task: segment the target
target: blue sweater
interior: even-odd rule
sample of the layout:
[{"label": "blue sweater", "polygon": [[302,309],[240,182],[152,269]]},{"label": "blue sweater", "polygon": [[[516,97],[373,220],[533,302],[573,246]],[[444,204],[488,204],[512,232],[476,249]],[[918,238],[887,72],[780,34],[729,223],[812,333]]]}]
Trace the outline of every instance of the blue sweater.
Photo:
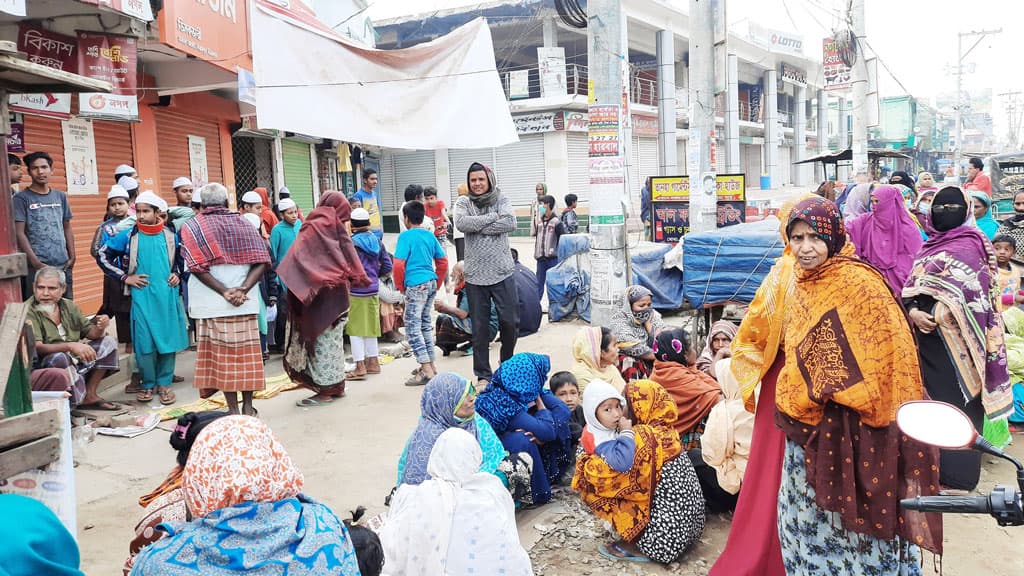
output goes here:
[{"label": "blue sweater", "polygon": [[633,465],[636,447],[633,435],[629,434],[619,435],[615,440],[606,441],[595,447],[595,453],[606,461],[607,464],[614,470],[621,473],[626,473],[630,471]]}]

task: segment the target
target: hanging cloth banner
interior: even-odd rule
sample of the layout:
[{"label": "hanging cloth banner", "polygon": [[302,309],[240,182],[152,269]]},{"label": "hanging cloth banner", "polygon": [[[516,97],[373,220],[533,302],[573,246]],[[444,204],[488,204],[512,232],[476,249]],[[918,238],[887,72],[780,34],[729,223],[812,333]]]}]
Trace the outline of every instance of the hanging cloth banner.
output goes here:
[{"label": "hanging cloth banner", "polygon": [[79,73],[88,77],[109,82],[115,87],[111,94],[93,93],[83,93],[79,95],[79,114],[84,117],[102,118],[126,121],[135,121],[139,119],[137,92],[137,38],[130,36],[99,34],[79,31],[78,36],[78,65]]},{"label": "hanging cloth banner", "polygon": [[[261,128],[286,130],[318,137],[402,149],[489,148],[519,141],[497,70],[490,31],[484,19],[480,17],[433,41],[400,50],[375,50],[341,37],[314,19],[266,0],[256,0],[251,20],[258,123]],[[317,110],[334,110],[332,114],[312,114]]]}]

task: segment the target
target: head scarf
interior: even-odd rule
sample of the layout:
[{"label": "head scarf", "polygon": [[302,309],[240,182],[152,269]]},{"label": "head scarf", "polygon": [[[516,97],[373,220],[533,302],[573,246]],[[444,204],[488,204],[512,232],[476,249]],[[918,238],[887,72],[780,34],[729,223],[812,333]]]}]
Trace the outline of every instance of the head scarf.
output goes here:
[{"label": "head scarf", "polygon": [[571,371],[576,378],[581,391],[584,392],[589,383],[596,380],[602,380],[611,384],[619,391],[626,385],[615,363],[601,369],[600,364],[602,333],[601,327],[583,327],[578,330],[573,340],[573,356],[575,361]]},{"label": "head scarf", "polygon": [[260,196],[262,202],[261,207],[260,218],[263,228],[263,233],[269,235],[273,228],[279,221],[271,207],[272,205],[269,201],[267,190],[263,187],[257,187],[253,190]]},{"label": "head scarf", "polygon": [[[982,218],[976,220],[976,225],[986,236],[990,241],[995,238],[999,225],[997,221],[992,216],[991,207],[992,199],[984,192],[979,190],[975,190],[970,192],[971,200],[976,199],[984,204],[986,208],[986,212]],[[973,202],[970,207],[973,212]]]},{"label": "head scarf", "polygon": [[806,194],[787,200],[780,209],[778,216],[780,223],[779,234],[787,245],[781,257],[777,259],[756,293],[743,319],[731,346],[732,355],[731,370],[736,379],[747,410],[753,413],[756,407],[755,392],[760,381],[774,365],[782,340],[783,320],[787,303],[792,294],[795,284],[795,260],[788,245],[787,229],[790,216],[796,205],[813,195]]},{"label": "head scarf", "polygon": [[83,576],[79,569],[80,557],[78,546],[71,534],[54,513],[38,500],[15,494],[0,494],[0,515],[4,520],[0,525],[0,538],[4,543],[4,557],[0,571],[5,576]]},{"label": "head scarf", "polygon": [[548,188],[545,182],[538,182],[537,186],[538,185],[541,186],[543,190],[543,192],[542,196],[548,194]]},{"label": "head scarf", "polygon": [[[936,233],[944,233],[966,224],[972,227],[974,223],[973,206],[968,196],[960,187],[948,186],[941,189],[934,197],[931,208],[931,221]],[[947,206],[952,205],[962,206],[961,210],[937,212],[935,206]]]},{"label": "head scarf", "polygon": [[610,399],[618,399],[621,403],[624,414],[626,407],[626,400],[618,390],[610,384],[601,380],[593,380],[583,393],[582,404],[587,430],[592,438],[592,443],[589,447],[591,452],[598,446],[617,437],[620,433],[615,429],[609,428],[600,422],[597,417],[597,410],[602,403]]},{"label": "head scarf", "polygon": [[870,212],[870,194],[875,185],[870,183],[863,183],[855,185],[849,193],[842,208],[842,216],[847,220],[851,220],[864,214]]},{"label": "head scarf", "polygon": [[252,417],[235,415],[221,418],[209,424],[200,434],[192,448],[183,473],[183,488],[188,507],[195,518],[202,518],[213,512],[247,502],[275,502],[295,497],[301,490],[304,478],[269,428],[261,421]]},{"label": "head scarf", "polygon": [[901,193],[893,186],[884,185],[876,188],[871,195],[879,200],[871,212],[848,223],[847,227],[850,239],[856,249],[856,254],[879,270],[896,293],[900,293],[923,242],[918,227],[905,207]]},{"label": "head scarf", "polygon": [[406,484],[418,484],[427,479],[428,460],[435,443],[444,431],[450,428],[460,428],[477,437],[475,420],[471,418],[463,422],[454,414],[469,393],[472,385],[466,378],[452,372],[440,373],[429,381],[424,390],[421,399],[421,416],[416,428],[410,436],[406,450],[405,470],[399,483]]},{"label": "head scarf", "polygon": [[[490,168],[480,163],[475,162],[471,164],[467,173],[467,179],[468,195],[472,202],[481,208],[489,207],[497,203],[501,196],[501,192],[497,185],[496,177]],[[469,184],[469,173],[483,170],[486,173],[488,181],[488,189],[484,194],[477,195],[472,192],[472,188]]]},{"label": "head scarf", "polygon": [[682,328],[677,328],[669,330],[663,330],[656,338],[653,348],[656,360],[666,362],[672,362],[683,365],[687,364],[686,357],[692,347],[692,341],[688,332]]},{"label": "head scarf", "polygon": [[[917,192],[915,180],[905,171],[894,171],[889,178],[889,183],[893,185],[898,184],[908,187],[914,194],[916,197]],[[899,177],[901,181],[897,182],[892,181],[894,177]]]},{"label": "head scarf", "polygon": [[[689,340],[688,334],[683,328],[661,331],[656,341],[655,353],[656,359],[650,380],[656,382],[670,394],[677,408],[677,418],[673,418],[675,428],[680,435],[692,432],[701,424],[720,398],[721,388],[713,378],[696,366],[685,364],[684,357],[689,350],[675,351],[685,347],[681,345]],[[732,337],[736,336],[736,327],[726,320],[713,324],[709,337],[709,342],[715,333],[725,333]]]},{"label": "head scarf", "polygon": [[493,375],[491,382],[479,395],[476,402],[476,410],[492,427],[497,435],[505,434],[512,418],[521,412],[540,395],[550,369],[550,360],[548,356],[532,353],[518,353],[500,365]]},{"label": "head scarf", "polygon": [[[942,314],[935,313],[943,339],[963,346],[968,354],[950,355],[958,373],[964,398],[976,398],[980,393],[987,416],[994,422],[1012,412],[1012,395],[1008,372],[1002,317],[999,313],[997,282],[998,274],[994,251],[980,230],[970,224],[970,216],[961,225],[935,233],[924,244],[903,292],[904,299],[927,294],[943,306]],[[951,204],[955,193],[960,195],[958,204],[968,205],[966,194],[957,187],[946,187],[936,195],[936,204]],[[954,224],[956,220],[947,220],[944,225]]]},{"label": "head scarf", "polygon": [[731,343],[735,338],[739,328],[733,323],[727,320],[720,320],[712,324],[709,330],[707,340],[705,346],[697,359],[696,364],[697,369],[703,371],[710,367],[714,360],[714,354],[711,349],[712,341],[717,334],[725,334],[729,339]]},{"label": "head scarf", "polygon": [[401,485],[392,499],[387,521],[380,532],[388,573],[410,576],[431,576],[443,574],[507,574],[511,576],[529,576],[533,574],[529,557],[520,544],[515,521],[514,505],[510,493],[494,475],[478,473],[482,456],[480,448],[469,433],[457,428],[449,428],[438,437],[430,453],[427,468],[430,477],[420,485]]},{"label": "head scarf", "polygon": [[[935,552],[941,549],[941,521],[921,523],[919,515],[899,508],[899,500],[919,494],[934,494],[938,487],[938,469],[934,451],[907,442],[895,424],[895,410],[904,402],[921,399],[924,393],[916,343],[902,306],[877,270],[861,261],[841,253],[812,270],[798,270],[796,287],[787,305],[794,312],[785,318],[784,351],[785,363],[778,376],[775,396],[778,424],[790,440],[805,448],[807,483],[815,490],[817,506],[838,514],[844,529],[888,541],[898,536]],[[835,229],[840,221],[837,211],[817,220],[818,224]]]},{"label": "head scarf", "polygon": [[791,234],[793,225],[798,221],[803,221],[812,228],[815,232],[827,245],[829,258],[834,256],[842,250],[846,243],[846,227],[837,207],[831,202],[819,197],[814,197],[804,200],[795,206],[787,224],[787,235]]},{"label": "head scarf", "polygon": [[624,396],[635,417],[634,430],[635,451],[632,469],[624,473],[616,472],[598,455],[586,452],[578,457],[572,487],[599,518],[610,522],[618,534],[628,542],[635,542],[650,522],[652,504],[663,465],[681,453],[679,438],[671,426],[675,418],[676,408],[666,391],[656,383],[648,380],[640,380],[627,385]]},{"label": "head scarf", "polygon": [[[663,326],[660,314],[651,306],[640,312],[634,312],[631,305],[645,297],[651,297],[652,293],[649,289],[641,285],[632,285],[627,288],[622,308],[613,315],[611,321],[611,328],[617,339],[620,351],[631,356],[642,356],[651,350],[650,346],[653,342],[653,337]],[[650,320],[651,331],[649,334],[645,325]]]},{"label": "head scarf", "polygon": [[303,223],[291,247],[276,269],[279,277],[288,287],[289,294],[298,300],[295,311],[301,319],[296,325],[308,347],[314,346],[317,337],[334,324],[339,317],[348,311],[348,285],[366,286],[370,284],[345,225],[350,218],[351,206],[340,192],[328,191],[321,196],[319,206],[311,212]]}]

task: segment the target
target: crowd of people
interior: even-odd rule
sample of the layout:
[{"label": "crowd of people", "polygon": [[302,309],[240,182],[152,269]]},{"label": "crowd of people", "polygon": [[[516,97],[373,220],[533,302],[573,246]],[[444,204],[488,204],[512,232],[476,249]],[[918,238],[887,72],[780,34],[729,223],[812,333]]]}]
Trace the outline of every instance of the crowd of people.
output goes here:
[{"label": "crowd of people", "polygon": [[[784,204],[778,219],[786,246],[738,324],[721,319],[701,337],[661,316],[645,286],[630,286],[608,326],[581,326],[572,340],[572,359],[516,350],[518,337],[538,329],[547,268],[555,265],[559,238],[579,231],[573,195],[560,215],[542,183],[530,216],[536,271],[525,268],[508,242],[518,222],[491,169],[474,162],[450,212],[433,189],[409,186],[401,212],[401,232],[392,250],[384,245],[381,203],[372,169],[352,198],[328,190],[304,217],[289,197],[272,207],[264,189],[240,197],[240,214],[229,211],[226,188],[214,183],[195,190],[185,177],[173,183],[177,207],[139,186],[133,168],[121,167],[91,254],[106,275],[102,312],[88,319],[71,299],[69,210],[61,192],[49,189],[50,157],[38,152],[25,157],[33,186],[15,195],[17,233],[34,271],[27,287],[38,354],[33,387],[68,391],[79,407],[115,408],[97,393],[101,379],[120,369],[118,341],[107,334],[111,315],[137,377],[130,385],[140,402],[174,403],[175,355],[196,342],[195,388],[225,393],[229,411],[183,415],[171,436],[178,463],[163,483],[138,501],[144,508],[124,574],[242,573],[267,563],[287,574],[531,574],[530,559],[519,542],[514,511],[546,505],[559,489],[571,491],[616,534],[597,550],[614,561],[672,563],[701,539],[707,512],[735,511],[728,544],[711,574],[816,574],[842,567],[855,573],[920,573],[922,550],[942,554],[942,518],[900,509],[899,499],[976,488],[981,462],[977,452],[930,449],[901,435],[893,420],[900,403],[927,397],[955,404],[970,416],[978,430],[1015,420],[1011,371],[1024,371],[1024,335],[1003,328],[1024,326],[1018,262],[1024,226],[1024,194],[1009,220],[989,223],[992,202],[982,185],[936,187],[928,174],[893,173],[888,184],[828,185]],[[299,407],[328,406],[345,395],[346,382],[381,374],[379,338],[404,337],[418,366],[404,384],[422,388],[420,417],[400,454],[388,511],[373,532],[302,493],[302,475],[253,406],[253,394],[264,386],[263,365],[271,351],[279,353],[288,376],[315,394],[298,402]],[[438,368],[435,349],[473,355],[473,379]],[[462,245],[450,267],[446,246],[457,232]],[[492,369],[488,348],[497,341],[501,363]],[[35,207],[52,194],[51,212],[34,214]],[[448,289],[455,297],[454,306],[437,296]],[[354,363],[346,364],[345,339]]]}]

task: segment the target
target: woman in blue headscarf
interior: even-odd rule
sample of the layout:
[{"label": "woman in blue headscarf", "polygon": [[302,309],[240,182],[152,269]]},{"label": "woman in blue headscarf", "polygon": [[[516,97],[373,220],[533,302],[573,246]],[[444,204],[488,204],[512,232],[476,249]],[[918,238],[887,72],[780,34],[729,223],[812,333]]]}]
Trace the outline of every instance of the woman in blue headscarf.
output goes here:
[{"label": "woman in blue headscarf", "polygon": [[507,452],[488,422],[475,412],[476,391],[470,381],[456,373],[447,372],[438,374],[428,382],[421,398],[421,416],[416,428],[409,437],[398,464],[398,484],[419,485],[428,478],[427,467],[430,454],[438,437],[449,428],[457,427],[467,431],[478,439],[483,455],[480,471],[498,475],[498,467]]},{"label": "woman in blue headscarf", "polygon": [[990,241],[994,239],[1000,224],[992,217],[991,208],[992,199],[985,192],[978,190],[970,190],[970,194],[977,227],[981,230]]},{"label": "woman in blue headscarf", "polygon": [[0,574],[7,576],[84,576],[79,569],[80,556],[78,547],[73,537],[53,512],[38,500],[19,495],[3,494],[0,498],[0,518],[5,519],[0,524],[0,539],[4,544],[4,557],[0,564]]},{"label": "woman in blue headscarf", "polygon": [[573,461],[569,423],[571,412],[565,404],[544,387],[550,367],[549,356],[530,353],[519,353],[507,360],[495,371],[490,384],[477,398],[476,411],[490,424],[509,453],[527,453],[532,463],[530,494],[515,498],[522,504],[535,506],[546,503],[551,497],[551,484],[559,480],[563,472],[571,466]]}]

